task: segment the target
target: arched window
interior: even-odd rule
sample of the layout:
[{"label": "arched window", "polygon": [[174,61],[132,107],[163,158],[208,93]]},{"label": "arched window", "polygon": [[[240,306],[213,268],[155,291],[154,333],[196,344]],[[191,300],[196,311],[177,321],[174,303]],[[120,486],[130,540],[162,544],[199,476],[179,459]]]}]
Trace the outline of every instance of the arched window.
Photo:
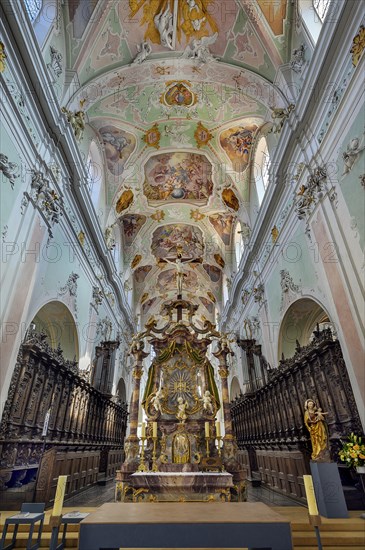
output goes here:
[{"label": "arched window", "polygon": [[254,176],[259,205],[260,206],[262,202],[264,196],[269,183],[269,178],[270,158],[268,150],[267,143],[265,137],[262,137],[259,142],[256,150]]},{"label": "arched window", "polygon": [[331,0],[312,0],[313,7],[316,13],[320,19],[323,24],[323,22],[327,13]]},{"label": "arched window", "polygon": [[318,40],[321,29],[329,8],[330,4],[332,0],[299,0],[300,14],[305,27],[309,33],[314,45]]},{"label": "arched window", "polygon": [[242,234],[242,227],[240,222],[238,222],[236,226],[235,233],[234,243],[235,245],[235,252],[236,264],[237,268],[238,268],[244,249],[244,242]]},{"label": "arched window", "polygon": [[42,8],[42,0],[24,0],[25,9],[28,14],[31,21],[33,23],[39,14]]},{"label": "arched window", "polygon": [[97,146],[95,142],[92,142],[90,146],[87,162],[88,183],[88,187],[91,199],[96,211],[98,212],[98,208],[101,196],[102,184],[102,168],[101,157]]}]

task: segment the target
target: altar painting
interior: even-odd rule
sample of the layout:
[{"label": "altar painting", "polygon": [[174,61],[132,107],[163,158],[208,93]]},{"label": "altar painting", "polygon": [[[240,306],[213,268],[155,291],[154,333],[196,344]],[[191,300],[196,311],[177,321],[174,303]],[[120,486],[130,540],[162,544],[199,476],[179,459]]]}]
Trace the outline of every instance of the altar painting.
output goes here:
[{"label": "altar painting", "polygon": [[212,193],[213,188],[212,173],[212,166],[204,155],[180,152],[182,153],[166,153],[153,156],[147,162],[145,166],[145,180],[143,188],[145,194],[149,202],[154,201],[193,201],[199,204],[207,204],[208,199]]},{"label": "altar painting", "polygon": [[199,228],[190,225],[180,224],[171,224],[158,227],[152,237],[151,252],[157,258],[169,258],[173,259],[177,257],[178,251],[182,251],[183,258],[189,258],[194,259],[199,258],[203,255],[204,248],[202,232]]}]

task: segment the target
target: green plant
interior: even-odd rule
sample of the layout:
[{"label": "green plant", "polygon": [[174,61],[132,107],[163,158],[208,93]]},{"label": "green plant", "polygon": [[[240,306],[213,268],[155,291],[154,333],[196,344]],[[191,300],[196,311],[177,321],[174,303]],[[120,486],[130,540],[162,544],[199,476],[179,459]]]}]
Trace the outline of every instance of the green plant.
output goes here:
[{"label": "green plant", "polygon": [[344,443],[342,448],[338,453],[341,461],[345,462],[347,466],[352,467],[365,466],[365,445],[363,442],[362,438],[352,433],[348,437],[348,442]]}]

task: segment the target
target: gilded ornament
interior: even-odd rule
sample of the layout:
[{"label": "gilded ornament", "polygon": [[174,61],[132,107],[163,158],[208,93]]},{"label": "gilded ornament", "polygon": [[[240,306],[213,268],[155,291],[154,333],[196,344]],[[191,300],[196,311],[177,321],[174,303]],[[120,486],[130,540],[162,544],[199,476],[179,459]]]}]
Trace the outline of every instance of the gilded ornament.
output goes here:
[{"label": "gilded ornament", "polygon": [[7,57],[7,56],[5,52],[5,47],[4,43],[0,41],[0,73],[4,72],[4,71],[6,67],[5,60]]},{"label": "gilded ornament", "polygon": [[152,219],[158,222],[163,220],[165,217],[165,212],[162,210],[157,210],[155,213],[150,216],[151,218]]},{"label": "gilded ornament", "polygon": [[271,233],[272,243],[275,244],[279,236],[279,231],[276,225],[275,224],[271,230]]},{"label": "gilded ornament", "polygon": [[160,99],[160,103],[168,107],[179,106],[187,107],[191,107],[197,103],[198,99],[197,94],[191,91],[191,82],[183,80],[179,81],[170,81],[166,82],[167,90],[161,95]]},{"label": "gilded ornament", "polygon": [[191,210],[190,213],[190,218],[197,222],[200,221],[205,218],[205,214],[201,213],[198,208],[195,210]]},{"label": "gilded ornament", "polygon": [[135,256],[132,261],[131,264],[131,268],[133,269],[139,264],[142,259],[142,256],[140,255],[135,255]]},{"label": "gilded ornament", "polygon": [[145,142],[147,146],[152,147],[159,149],[160,145],[159,146],[161,135],[157,123],[155,123],[145,134],[141,139]]},{"label": "gilded ornament", "polygon": [[202,123],[198,122],[194,135],[195,140],[198,148],[200,148],[206,145],[208,145],[209,141],[213,138],[213,136],[206,127],[204,127]]},{"label": "gilded ornament", "polygon": [[365,47],[365,27],[362,25],[359,30],[358,34],[354,37],[353,42],[352,48],[351,48],[350,52],[352,55],[352,60],[353,66],[357,66],[359,62]]},{"label": "gilded ornament", "polygon": [[124,191],[123,191],[116,204],[116,211],[119,215],[123,210],[126,210],[132,203],[134,199],[134,195],[132,191],[133,190],[128,189]]},{"label": "gilded ornament", "polygon": [[224,203],[225,203],[227,207],[233,209],[234,211],[238,211],[239,209],[239,201],[236,195],[232,189],[231,188],[227,188],[222,191],[222,199]]}]

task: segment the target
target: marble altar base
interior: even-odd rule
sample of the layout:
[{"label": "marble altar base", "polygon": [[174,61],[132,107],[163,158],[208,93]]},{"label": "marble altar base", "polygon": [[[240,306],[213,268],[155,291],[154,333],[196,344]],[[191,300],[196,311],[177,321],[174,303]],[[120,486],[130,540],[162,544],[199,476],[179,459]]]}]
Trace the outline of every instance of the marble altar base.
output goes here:
[{"label": "marble altar base", "polygon": [[116,501],[123,502],[187,502],[220,501],[229,502],[238,491],[233,482],[233,476],[226,472],[136,472],[130,476],[128,481],[117,481],[116,490]]}]

